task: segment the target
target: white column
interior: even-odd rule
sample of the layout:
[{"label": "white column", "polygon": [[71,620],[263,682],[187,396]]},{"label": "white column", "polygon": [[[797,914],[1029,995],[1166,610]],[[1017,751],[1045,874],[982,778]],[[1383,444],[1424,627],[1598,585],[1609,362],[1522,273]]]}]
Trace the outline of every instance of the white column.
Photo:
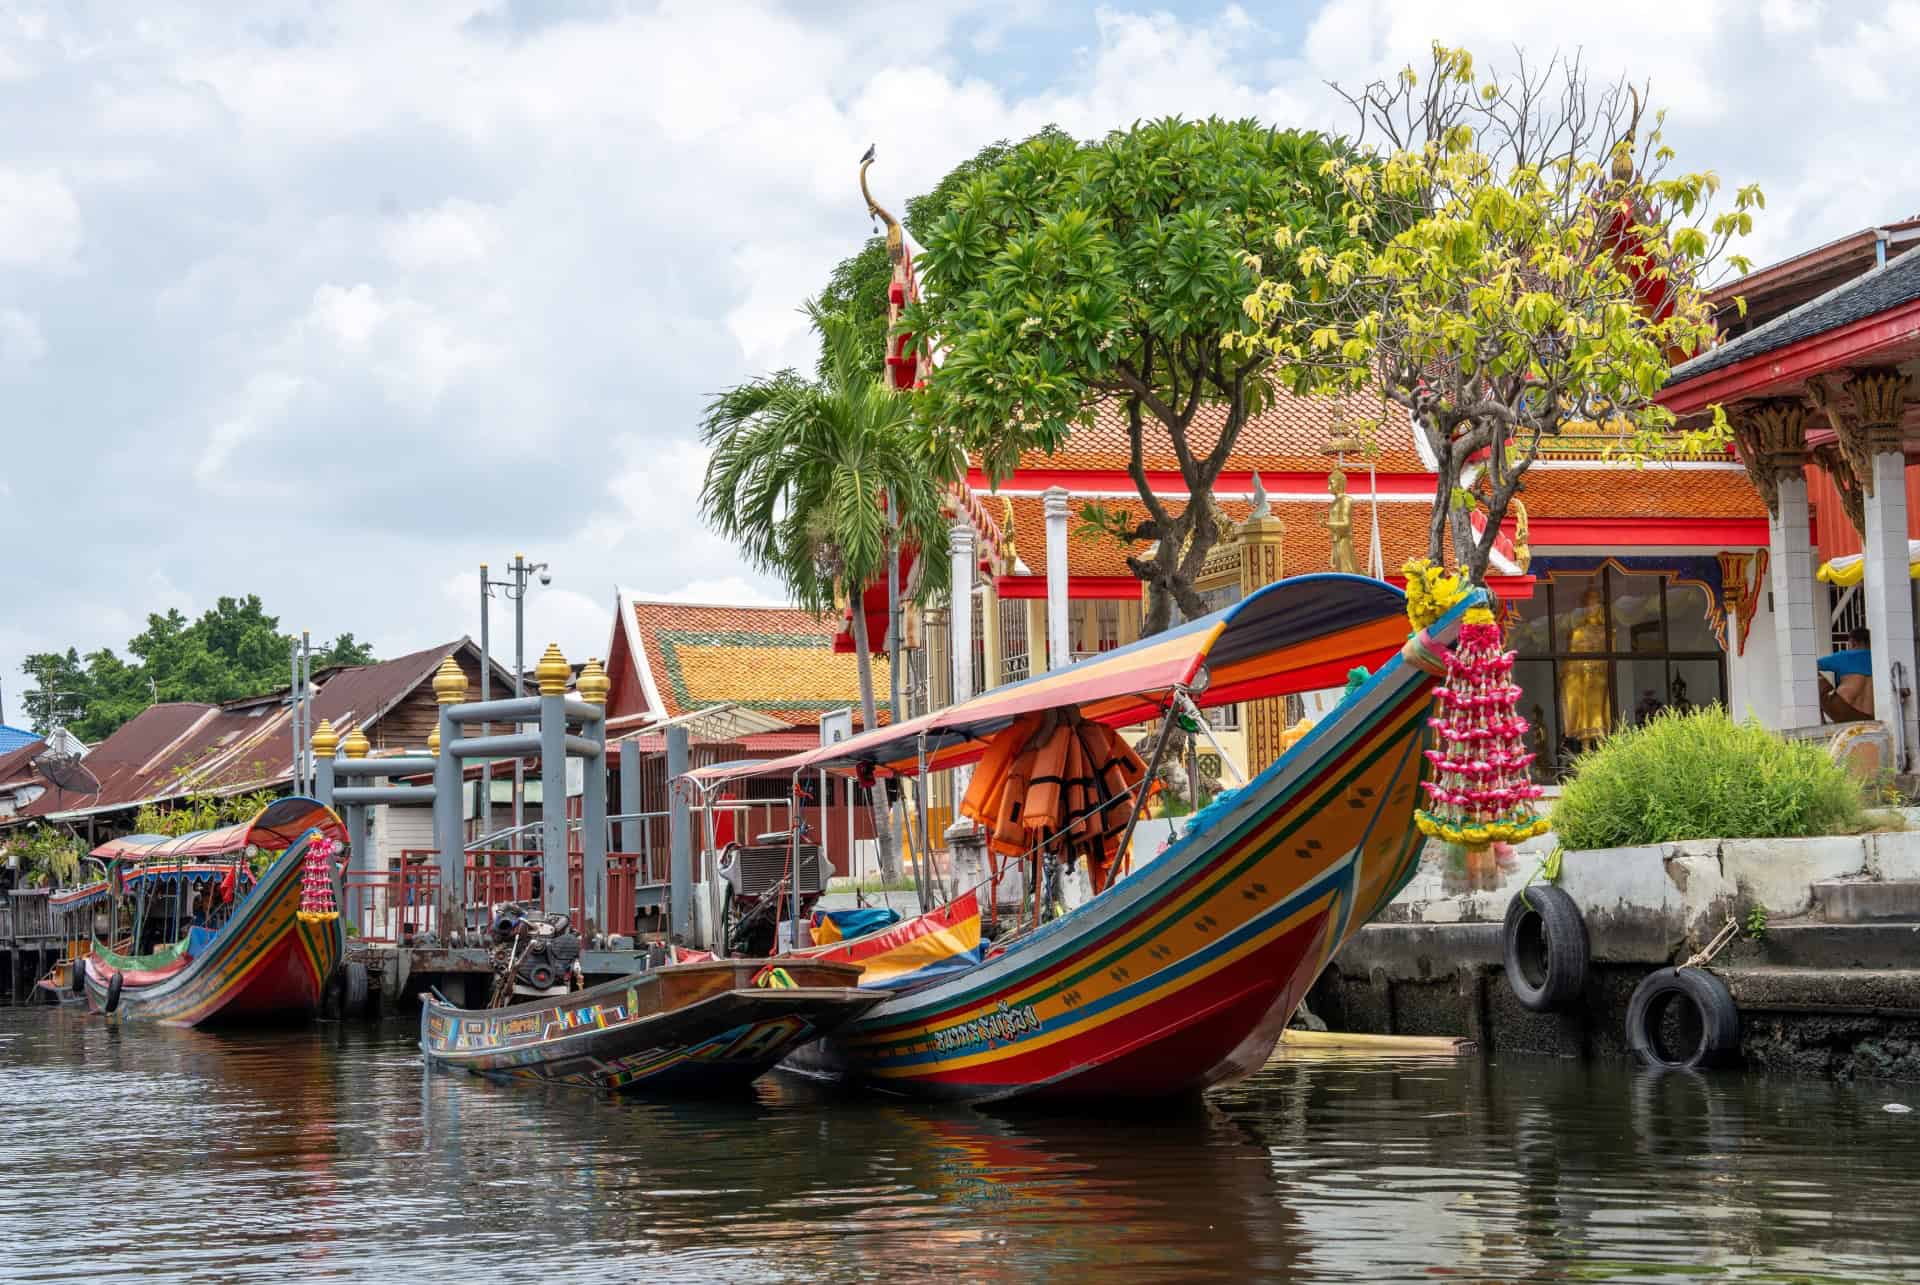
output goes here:
[{"label": "white column", "polygon": [[1072,663],[1068,583],[1067,525],[1069,514],[1069,492],[1064,487],[1050,487],[1042,493],[1046,533],[1047,625],[1049,669],[1058,669]]},{"label": "white column", "polygon": [[1905,729],[1895,731],[1896,746],[1905,751],[1902,769],[1911,763],[1916,741],[1916,725],[1911,707],[1902,715],[1896,696],[1895,665],[1901,667],[1904,687],[1914,687],[1915,635],[1909,567],[1904,455],[1899,451],[1877,450],[1871,457],[1871,492],[1864,497],[1865,520],[1864,583],[1867,626],[1871,635],[1874,716],[1892,728],[1901,721]]},{"label": "white column", "polygon": [[1814,726],[1820,722],[1816,660],[1826,649],[1819,645],[1821,616],[1814,603],[1815,576],[1806,483],[1803,472],[1783,473],[1778,482],[1778,513],[1770,521],[1770,543],[1776,647],[1780,692],[1779,725],[1783,728]]},{"label": "white column", "polygon": [[1745,719],[1749,711],[1748,676],[1746,658],[1739,648],[1740,611],[1729,606],[1725,613],[1726,660],[1727,678],[1726,709],[1736,721]]},{"label": "white column", "polygon": [[959,704],[972,696],[973,623],[973,594],[975,534],[970,523],[964,516],[955,520],[950,528],[951,580],[949,619],[951,648],[952,704]]}]

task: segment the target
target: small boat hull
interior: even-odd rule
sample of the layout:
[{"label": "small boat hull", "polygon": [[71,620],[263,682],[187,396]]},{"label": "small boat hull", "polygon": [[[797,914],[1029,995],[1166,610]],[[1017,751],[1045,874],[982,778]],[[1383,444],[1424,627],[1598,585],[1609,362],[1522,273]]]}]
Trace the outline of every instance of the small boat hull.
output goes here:
[{"label": "small boat hull", "polygon": [[[421,1046],[430,1065],[464,1069],[474,1073],[611,1091],[672,1095],[737,1091],[773,1067],[797,1047],[830,1034],[887,998],[887,993],[856,990],[858,967],[782,958],[675,965],[618,979],[577,993],[490,1010],[460,1010],[432,994],[423,996]],[[753,977],[772,966],[785,969],[795,984],[781,989],[754,985]]]},{"label": "small boat hull", "polygon": [[[318,1012],[324,991],[345,952],[344,932],[337,914],[300,915],[305,842],[295,844],[274,863],[220,931],[199,955],[155,969],[121,973],[121,990],[112,1012],[123,1021],[150,1021],[189,1026],[217,1023],[274,1024],[308,1019]],[[104,1013],[116,968],[98,952],[87,957],[85,982],[90,1009]]]}]

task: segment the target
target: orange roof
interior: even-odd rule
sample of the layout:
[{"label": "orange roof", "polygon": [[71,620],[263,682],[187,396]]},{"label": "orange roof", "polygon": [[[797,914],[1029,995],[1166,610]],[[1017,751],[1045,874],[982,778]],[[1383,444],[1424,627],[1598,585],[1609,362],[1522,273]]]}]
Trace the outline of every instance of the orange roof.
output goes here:
[{"label": "orange roof", "polygon": [[[1298,397],[1280,391],[1275,404],[1243,425],[1231,451],[1231,468],[1278,472],[1324,470],[1331,463],[1323,451],[1335,418],[1333,399]],[[1092,426],[1076,427],[1068,440],[1051,455],[1036,451],[1022,454],[1018,467],[1022,470],[1125,469],[1129,464],[1129,435],[1124,405],[1110,401],[1097,409]],[[1373,433],[1378,469],[1389,472],[1424,472],[1405,410],[1390,403],[1384,408],[1385,420]],[[1226,407],[1218,404],[1200,406],[1189,434],[1190,447],[1197,457],[1213,448],[1225,419]],[[1153,471],[1179,468],[1166,430],[1150,421],[1143,445],[1144,467]],[[1348,419],[1359,419],[1383,413],[1378,402],[1368,397],[1347,402]]]},{"label": "orange roof", "polygon": [[1766,508],[1742,468],[1688,467],[1651,463],[1637,469],[1627,466],[1587,469],[1533,467],[1526,473],[1520,492],[1531,519],[1545,518],[1641,517],[1648,518],[1766,518]]},{"label": "orange roof", "polygon": [[[631,599],[645,709],[657,716],[672,717],[729,702],[797,725],[813,725],[822,712],[860,704],[856,656],[832,651],[835,622],[800,609],[689,604],[635,599]],[[883,701],[888,681],[885,657],[876,656],[872,679]],[[638,712],[622,703],[619,714]]]}]

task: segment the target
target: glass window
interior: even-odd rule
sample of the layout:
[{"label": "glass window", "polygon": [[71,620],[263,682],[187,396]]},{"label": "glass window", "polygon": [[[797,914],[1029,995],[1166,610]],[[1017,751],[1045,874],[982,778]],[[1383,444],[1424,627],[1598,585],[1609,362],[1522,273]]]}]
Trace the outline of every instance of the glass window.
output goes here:
[{"label": "glass window", "polygon": [[1516,603],[1508,619],[1509,643],[1518,654],[1513,677],[1522,690],[1521,711],[1533,724],[1536,778],[1549,779],[1565,774],[1573,757],[1617,728],[1638,725],[1664,708],[1690,709],[1725,700],[1724,658],[1708,617],[1708,598],[1701,586],[1678,584],[1658,570],[1634,572],[1609,563],[1590,572],[1549,573],[1537,584],[1533,601]]}]

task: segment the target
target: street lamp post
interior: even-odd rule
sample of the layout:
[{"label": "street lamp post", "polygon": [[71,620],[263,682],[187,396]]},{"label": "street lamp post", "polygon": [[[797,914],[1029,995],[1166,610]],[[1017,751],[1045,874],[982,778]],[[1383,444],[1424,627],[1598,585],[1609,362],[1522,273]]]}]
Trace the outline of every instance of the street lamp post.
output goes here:
[{"label": "street lamp post", "polygon": [[[488,580],[488,564],[481,564],[480,577],[482,592],[481,644],[483,656],[481,683],[481,700],[490,699],[490,663],[489,601],[496,587],[515,604],[515,643],[513,677],[513,696],[517,699],[523,695],[524,650],[524,604],[529,578],[537,574],[542,585],[551,584],[551,577],[547,563],[528,563],[523,554],[517,553],[507,569],[510,578],[498,581]],[[517,755],[514,759],[513,828],[516,833],[524,826],[524,758]],[[491,821],[490,770],[487,760],[483,759],[481,789],[484,804],[476,807],[476,813],[485,817],[482,830],[484,836]],[[515,731],[522,729],[516,722]]]}]

